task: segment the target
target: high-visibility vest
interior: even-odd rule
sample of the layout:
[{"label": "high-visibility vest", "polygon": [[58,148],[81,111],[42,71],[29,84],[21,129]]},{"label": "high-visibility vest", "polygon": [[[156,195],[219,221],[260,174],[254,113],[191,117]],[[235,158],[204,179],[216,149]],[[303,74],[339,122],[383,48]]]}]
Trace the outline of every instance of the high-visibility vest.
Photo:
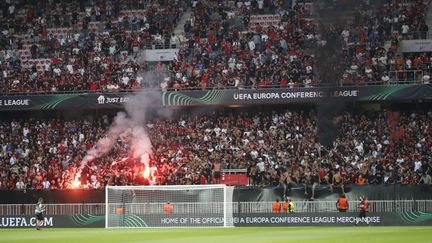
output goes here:
[{"label": "high-visibility vest", "polygon": [[287,213],[288,211],[289,206],[287,202],[283,202],[285,203],[282,203],[282,208],[284,213]]},{"label": "high-visibility vest", "polygon": [[275,213],[279,213],[280,212],[280,208],[281,206],[279,202],[274,202],[273,205],[273,212]]},{"label": "high-visibility vest", "polygon": [[164,213],[167,214],[172,214],[173,210],[173,206],[172,205],[167,203],[167,204],[164,205]]},{"label": "high-visibility vest", "polygon": [[339,209],[347,209],[348,200],[345,198],[341,198],[343,197],[339,198]]},{"label": "high-visibility vest", "polygon": [[294,213],[295,211],[295,206],[293,202],[291,201],[289,204],[289,211],[290,213]]}]

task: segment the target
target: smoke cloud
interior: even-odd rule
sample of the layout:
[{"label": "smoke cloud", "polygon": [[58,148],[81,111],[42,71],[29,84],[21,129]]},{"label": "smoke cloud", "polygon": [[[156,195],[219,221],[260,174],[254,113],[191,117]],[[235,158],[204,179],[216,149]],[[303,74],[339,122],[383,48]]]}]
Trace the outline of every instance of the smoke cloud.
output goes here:
[{"label": "smoke cloud", "polygon": [[[149,164],[152,153],[152,145],[150,137],[146,130],[146,121],[151,117],[162,117],[167,118],[171,117],[171,111],[167,109],[160,109],[162,93],[158,92],[138,92],[127,97],[129,101],[125,103],[125,111],[118,112],[104,137],[100,139],[92,149],[88,151],[86,155],[81,162],[74,184],[79,185],[79,178],[84,167],[90,162],[107,154],[112,151],[116,144],[120,141],[128,143],[129,145],[128,157],[135,159],[139,159],[143,164],[146,171],[150,171]],[[157,80],[161,74],[155,75],[151,73],[142,76],[144,82]]]},{"label": "smoke cloud", "polygon": [[325,102],[325,104],[318,105],[317,110],[317,117],[318,115],[317,124],[317,136],[318,142],[324,146],[328,149],[330,149],[333,147],[333,143],[338,135],[338,131],[340,120],[340,116],[343,111],[347,108],[345,103],[343,103],[336,101],[330,102]]},{"label": "smoke cloud", "polygon": [[[325,0],[323,1],[316,1],[314,4],[314,11],[316,19],[318,23],[318,31],[321,38],[319,42],[314,47],[313,51],[317,65],[318,76],[321,82],[328,84],[335,84],[339,82],[344,71],[344,59],[342,49],[341,26],[347,24],[346,19],[345,18],[349,10],[345,9],[335,9],[332,1]],[[353,6],[356,4],[353,1]]]},{"label": "smoke cloud", "polygon": [[[346,58],[343,52],[343,40],[341,36],[342,30],[354,21],[354,13],[361,3],[361,1],[355,0],[333,1],[335,0],[314,1],[314,12],[318,25],[318,29],[321,39],[314,47],[312,51],[314,53],[317,65],[317,72],[319,80],[323,83],[333,86],[339,86],[343,74],[348,67],[349,62]],[[317,107],[317,137],[319,142],[327,148],[331,148],[338,134],[337,116],[346,108],[346,104],[336,101],[327,101],[320,103]]]}]

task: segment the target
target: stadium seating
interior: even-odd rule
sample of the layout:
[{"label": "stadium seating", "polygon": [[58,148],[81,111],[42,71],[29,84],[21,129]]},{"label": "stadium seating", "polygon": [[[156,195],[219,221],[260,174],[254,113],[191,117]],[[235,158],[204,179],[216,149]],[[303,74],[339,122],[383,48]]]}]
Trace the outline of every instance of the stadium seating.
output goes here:
[{"label": "stadium seating", "polygon": [[[312,112],[275,111],[266,113],[251,112],[239,114],[223,113],[218,115],[202,116],[187,116],[171,120],[154,120],[147,124],[153,147],[150,165],[157,168],[155,184],[199,184],[212,182],[212,163],[220,161],[223,169],[246,169],[250,184],[262,186],[301,186],[309,181],[314,172],[319,173],[321,185],[328,185],[335,173],[339,172],[343,176],[345,184],[355,184],[360,175],[366,179],[366,184],[416,184],[423,183],[422,178],[432,173],[430,149],[432,145],[432,111],[424,113],[379,112],[367,113],[342,113],[338,119],[338,135],[332,147],[324,148],[318,141],[316,134],[317,115]],[[74,188],[73,180],[87,151],[93,147],[98,139],[104,136],[111,120],[106,116],[96,116],[91,120],[31,119],[11,120],[1,119],[0,124],[0,168],[1,182],[0,189],[25,189],[16,185],[18,181],[22,180],[26,189],[57,189]],[[143,164],[138,160],[130,159],[127,154],[127,142],[120,139],[110,153],[87,164],[82,172],[81,180],[83,188],[100,188],[106,185],[145,185],[151,183],[142,176]]]},{"label": "stadium seating", "polygon": [[[137,69],[132,72],[110,73],[105,71],[117,68],[122,71],[140,65],[129,56],[136,55],[139,48],[147,48],[161,42],[154,39],[154,34],[159,33],[163,42],[170,38],[174,27],[182,13],[183,9],[182,4],[177,1],[144,1],[138,6],[131,7],[131,1],[122,1],[117,4],[110,2],[101,6],[92,1],[84,1],[81,7],[78,2],[66,0],[51,6],[34,6],[25,2],[14,3],[16,14],[6,14],[1,17],[0,49],[2,54],[0,58],[2,65],[2,93],[75,91],[90,90],[91,83],[98,83],[98,90],[107,90],[109,86],[117,86],[121,89],[128,89],[143,88],[147,85],[134,85]],[[70,75],[75,73],[79,72],[81,85],[77,86],[64,87],[60,81]],[[31,73],[30,78],[20,77],[19,85],[15,80],[23,69]],[[50,80],[51,85],[43,87],[36,85],[40,79]],[[121,82],[121,77],[127,75],[132,79],[130,86]],[[9,6],[6,2],[0,6],[7,10]],[[99,78],[103,72],[105,78]],[[100,11],[100,15],[95,14]]]},{"label": "stadium seating", "polygon": [[[0,34],[0,87],[2,94],[62,92],[114,92],[122,90],[151,89],[247,89],[312,87],[326,84],[321,80],[317,71],[321,68],[314,52],[327,40],[320,31],[319,21],[323,18],[310,1],[302,1],[288,10],[281,0],[263,1],[263,7],[253,1],[232,1],[206,0],[191,7],[192,15],[184,26],[184,35],[172,36],[185,7],[180,1],[166,0],[142,1],[110,1],[101,5],[92,1],[64,0],[50,6],[45,3],[36,6],[24,1],[13,2],[15,8],[11,10],[9,2],[1,1]],[[346,113],[341,118],[340,134],[351,134],[347,137],[340,136],[332,148],[326,149],[317,143],[316,128],[317,115],[283,112],[261,115],[253,113],[242,116],[224,115],[215,120],[209,117],[198,118],[186,117],[179,121],[156,121],[150,130],[155,151],[153,163],[158,169],[158,184],[190,184],[211,182],[211,164],[216,160],[223,162],[224,169],[247,169],[251,184],[271,186],[307,183],[312,172],[317,170],[324,185],[339,170],[347,184],[355,183],[360,173],[367,178],[368,183],[394,183],[419,184],[424,173],[431,173],[428,151],[430,147],[431,114],[398,114],[376,113],[367,117]],[[425,12],[429,4],[429,0],[395,2],[359,0],[356,8],[338,5],[341,1],[335,0],[331,8],[343,7],[348,8],[346,16],[336,16],[345,22],[340,26],[330,18],[327,24],[342,42],[342,79],[333,81],[343,85],[361,85],[430,82],[431,53],[399,53],[398,48],[401,41],[408,39],[424,39],[427,35]],[[0,120],[0,159],[1,189],[16,189],[17,181],[21,178],[28,189],[56,189],[71,188],[73,179],[85,154],[105,132],[109,123],[108,118],[95,117],[97,122],[23,119],[18,121]],[[108,184],[123,185],[150,183],[133,171],[138,162],[129,158],[113,167],[111,162],[128,157],[119,145],[111,155],[95,160],[83,172],[82,188],[98,188]],[[165,48],[174,38],[180,53],[174,61],[152,63],[139,61],[134,57],[142,50],[148,48]],[[178,141],[172,141],[171,132],[182,138]],[[224,151],[224,157],[208,151]],[[277,149],[271,150],[265,144],[272,144]],[[204,143],[197,137],[204,137]]]},{"label": "stadium seating", "polygon": [[[60,5],[37,7],[20,3],[15,8],[15,15],[5,14],[0,38],[1,62],[5,63],[2,89],[3,93],[20,92],[59,92],[89,90],[92,83],[97,83],[97,90],[106,91],[112,86],[118,86],[119,91],[142,88],[159,88],[163,79],[150,85],[139,81],[144,70],[137,68],[128,73],[107,73],[101,70],[113,66],[124,71],[129,65],[137,67],[144,65],[129,57],[137,54],[140,49],[167,47],[174,29],[184,8],[181,4],[173,5],[174,1],[154,1],[144,1],[135,7],[130,1],[123,1],[118,5],[88,5],[89,1],[82,5],[72,1],[65,1]],[[167,66],[162,77],[172,77],[168,84],[168,89],[247,88],[264,88],[275,87],[288,88],[324,85],[316,70],[320,68],[314,55],[314,49],[318,48],[321,36],[317,25],[320,17],[315,11],[311,1],[301,1],[290,10],[280,1],[265,1],[262,9],[252,1],[206,1],[194,7],[190,20],[185,26],[185,36],[175,36],[176,43],[180,42],[180,56],[172,62],[162,64]],[[430,77],[430,54],[413,55],[398,53],[399,41],[412,38],[424,38],[428,35],[425,26],[425,12],[430,0],[406,1],[400,3],[372,2],[361,0],[357,7],[349,10],[348,18],[344,26],[339,26],[342,43],[344,73],[341,80],[332,80],[343,85],[359,85],[422,82],[424,78]],[[37,86],[32,78],[21,78],[18,86],[14,80],[22,68],[29,70],[33,76],[43,76],[53,84],[49,87]],[[60,82],[59,76],[63,77],[79,69],[85,70],[80,79],[82,85],[65,88]],[[124,85],[119,78],[128,75],[131,85]],[[46,59],[57,58],[55,63],[47,63]],[[60,69],[60,74],[52,74],[55,68]],[[18,28],[17,24],[25,21],[24,25]],[[333,1],[335,6],[343,2]]]}]

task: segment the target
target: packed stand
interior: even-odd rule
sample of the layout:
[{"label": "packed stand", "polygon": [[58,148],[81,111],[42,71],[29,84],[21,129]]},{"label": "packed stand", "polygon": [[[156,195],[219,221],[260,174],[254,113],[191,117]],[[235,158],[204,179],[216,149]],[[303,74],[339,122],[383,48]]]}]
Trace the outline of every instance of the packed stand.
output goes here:
[{"label": "packed stand", "polygon": [[[425,83],[429,83],[431,64],[429,53],[411,54],[398,54],[398,47],[400,39],[427,38],[428,28],[425,21],[426,11],[429,5],[430,0],[414,0],[401,4],[384,1],[342,1],[317,1],[314,7],[311,2],[307,4],[302,1],[291,8],[283,1],[206,1],[206,4],[196,4],[192,18],[184,26],[186,38],[185,43],[171,69],[176,74],[171,83],[173,89],[242,88],[290,87],[309,87],[337,82],[339,80],[323,80],[317,72],[321,65],[315,54],[325,47],[328,42],[335,42],[331,39],[334,34],[341,43],[335,54],[342,48],[342,53],[335,61],[335,66],[340,64],[340,70],[346,70],[342,76],[341,83],[345,85],[385,84],[392,82],[409,82],[421,80]],[[261,22],[254,22],[255,14],[264,14]],[[277,16],[279,20],[273,22],[269,16]],[[328,56],[324,56],[322,62],[329,62]],[[387,50],[386,43],[391,43]]]},{"label": "packed stand", "polygon": [[0,45],[1,79],[0,88],[4,93],[25,92],[43,92],[97,90],[109,91],[143,88],[147,85],[140,82],[138,75],[148,69],[147,64],[128,57],[147,47],[164,48],[178,43],[172,42],[173,30],[183,11],[182,3],[172,0],[138,1],[71,1],[65,0],[51,4],[47,1],[40,4],[35,2],[26,4],[22,1],[2,2],[3,16],[0,26]]},{"label": "packed stand", "polygon": [[[311,86],[314,82],[314,58],[304,50],[315,40],[317,33],[316,27],[311,20],[306,18],[307,10],[301,5],[297,5],[291,8],[282,1],[270,1],[209,1],[205,4],[196,4],[192,18],[184,26],[186,41],[171,69],[175,74],[172,83],[174,89],[191,88],[205,89],[210,88],[243,88],[290,87]],[[260,21],[254,22],[253,18],[260,18]],[[255,16],[255,14],[267,14],[265,15]]]},{"label": "packed stand", "polygon": [[352,23],[343,27],[341,33],[345,67],[346,71],[342,79],[342,83],[347,85],[352,84],[361,85],[373,83],[383,84],[387,84],[391,82],[398,82],[400,83],[420,80],[428,84],[430,78],[431,66],[430,53],[421,53],[417,54],[407,53],[398,53],[399,44],[401,40],[410,39],[427,39],[429,30],[426,21],[426,14],[431,0],[414,0],[401,3],[394,1],[379,1],[376,3],[373,1],[361,1],[352,12],[354,18]]},{"label": "packed stand", "polygon": [[246,169],[250,184],[261,186],[282,186],[287,189],[298,186],[318,184],[329,187],[333,184],[431,184],[432,166],[431,150],[432,144],[432,112],[424,113],[372,112],[355,114],[344,113],[334,119],[339,134],[330,149],[323,146],[317,141],[317,115],[313,112],[272,111],[263,113],[259,112],[225,113],[217,115],[203,116],[187,116],[172,120],[155,120],[147,123],[145,127],[151,139],[153,150],[149,166],[151,178],[143,176],[144,166],[141,160],[131,159],[127,151],[130,146],[127,139],[119,138],[111,152],[90,162],[83,168],[79,185],[74,185],[74,181],[82,161],[88,150],[94,147],[97,140],[104,137],[111,122],[110,118],[105,116],[89,120],[81,120],[65,121],[61,119],[34,119],[9,121],[3,120],[0,124],[0,188],[11,190],[36,189],[102,188],[106,185],[146,185],[201,184],[214,183],[212,175],[222,169]]},{"label": "packed stand", "polygon": [[[113,91],[146,88],[166,89],[251,88],[279,87],[283,88],[310,87],[327,84],[319,77],[320,61],[316,60],[315,51],[325,47],[329,35],[335,34],[341,42],[342,55],[338,60],[342,65],[340,69],[345,71],[340,82],[345,85],[383,84],[421,80],[428,84],[430,77],[430,55],[425,53],[405,55],[397,54],[400,39],[426,38],[428,31],[424,16],[431,0],[414,0],[401,3],[361,0],[349,5],[350,0],[322,1],[299,1],[292,7],[292,1],[277,0],[225,1],[208,0],[204,1],[191,0],[192,16],[184,26],[184,34],[174,35],[172,31],[185,7],[184,2],[175,0],[83,1],[78,2],[65,0],[53,5],[2,2],[3,16],[1,26],[0,46],[1,76],[0,88],[4,93],[25,92],[98,91]],[[168,63],[149,64],[127,57],[148,46],[162,48],[180,46],[180,50],[175,60]],[[151,81],[147,82],[142,73],[153,69],[154,65],[158,66],[156,78],[151,75]],[[334,11],[340,11],[334,19],[320,16],[323,10],[329,15]],[[29,60],[40,60],[35,63],[19,58],[24,53]],[[387,49],[386,42],[392,42]],[[49,31],[54,29],[62,33]],[[319,26],[324,21],[325,27]]]}]

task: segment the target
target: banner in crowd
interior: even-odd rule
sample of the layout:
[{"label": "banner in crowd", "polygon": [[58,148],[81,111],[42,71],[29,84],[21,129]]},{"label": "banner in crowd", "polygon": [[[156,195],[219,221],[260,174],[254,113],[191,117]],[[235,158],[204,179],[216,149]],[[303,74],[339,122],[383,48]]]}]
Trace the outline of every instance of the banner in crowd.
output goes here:
[{"label": "banner in crowd", "polygon": [[239,105],[274,104],[305,103],[316,103],[333,100],[339,102],[377,101],[396,100],[432,99],[432,85],[426,85],[401,85],[379,86],[351,87],[335,87],[284,89],[267,89],[245,90],[218,90],[196,91],[168,92],[163,94],[163,106],[183,106],[206,105]]},{"label": "banner in crowd", "polygon": [[397,49],[401,52],[411,53],[416,52],[423,52],[421,53],[428,52],[432,52],[432,40],[428,39],[417,39],[413,40],[402,40],[400,43],[399,49]]},{"label": "banner in crowd", "polygon": [[242,90],[236,89],[226,90],[222,89],[208,90],[170,91],[166,92],[150,91],[107,93],[83,93],[61,94],[33,95],[6,95],[0,96],[0,110],[42,110],[65,109],[89,109],[112,108],[123,108],[124,104],[135,96],[144,96],[153,97],[150,103],[156,107],[164,106],[169,107],[195,106],[214,105],[249,105],[303,103],[316,103],[333,100],[338,102],[381,101],[398,101],[422,99],[432,99],[432,84],[425,84],[423,85],[401,85],[379,86],[349,87],[335,87],[284,89],[277,88],[271,89],[246,89]]},{"label": "banner in crowd", "polygon": [[144,59],[149,62],[154,61],[160,62],[161,61],[170,61],[174,60],[177,56],[179,49],[148,49],[144,51]]},{"label": "banner in crowd", "polygon": [[87,109],[110,108],[122,108],[124,104],[129,100],[129,97],[134,93],[72,93],[70,94],[58,94],[36,95],[12,95],[0,96],[0,110],[43,110],[66,109]]},{"label": "banner in crowd", "polygon": [[[247,214],[235,215],[230,219],[236,227],[262,226],[353,226],[358,219],[360,224],[365,225],[368,223],[373,226],[410,226],[414,225],[421,226],[432,226],[432,213],[420,212],[402,212],[398,213],[370,213],[366,218],[362,219],[358,218],[356,213],[279,213]],[[117,221],[119,227],[194,227],[223,226],[224,222],[224,218],[219,215],[161,215],[157,214],[147,215],[140,215],[129,214],[119,217]],[[44,222],[44,227],[51,228],[103,228],[105,225],[105,215],[72,215],[46,216]],[[35,227],[36,222],[34,216],[24,216],[2,215],[0,218],[0,228],[24,228]]]}]

